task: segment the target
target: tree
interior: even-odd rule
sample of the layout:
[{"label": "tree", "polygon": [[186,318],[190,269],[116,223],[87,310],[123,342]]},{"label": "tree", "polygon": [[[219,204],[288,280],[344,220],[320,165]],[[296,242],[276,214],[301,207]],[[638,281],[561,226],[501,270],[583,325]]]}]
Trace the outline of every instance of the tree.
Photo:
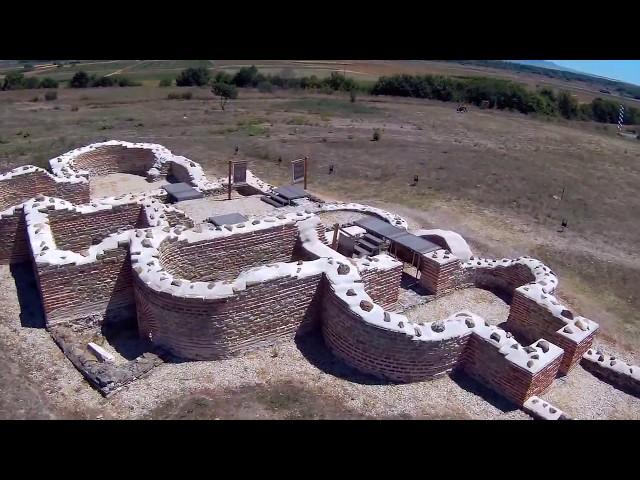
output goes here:
[{"label": "tree", "polygon": [[6,74],[3,85],[2,90],[15,90],[24,88],[24,76],[22,73],[14,72]]},{"label": "tree", "polygon": [[236,99],[238,95],[237,89],[234,85],[218,82],[220,83],[214,83],[212,87],[212,91],[215,95],[220,97],[220,104],[223,111],[225,110],[225,106],[229,99]]},{"label": "tree", "polygon": [[58,81],[54,79],[48,77],[44,77],[40,83],[40,87],[49,89],[50,88],[58,88]]},{"label": "tree", "polygon": [[72,88],[88,88],[90,79],[87,73],[83,71],[79,71],[71,78],[69,85]]},{"label": "tree", "polygon": [[210,81],[210,72],[206,68],[202,67],[196,68],[188,68],[182,71],[176,79],[176,86],[202,86],[208,84]]},{"label": "tree", "polygon": [[236,86],[241,87],[253,86],[257,85],[258,69],[253,65],[250,67],[242,67],[234,76],[232,81]]},{"label": "tree", "polygon": [[40,83],[39,79],[36,77],[29,77],[24,79],[24,88],[29,89],[36,89],[39,87]]},{"label": "tree", "polygon": [[576,117],[578,112],[578,105],[577,101],[571,94],[566,91],[561,91],[558,95],[558,110],[562,116],[568,119],[572,119]]},{"label": "tree", "polygon": [[233,76],[225,71],[221,71],[217,73],[216,74],[214,78],[214,83],[225,83],[229,84],[233,83]]}]

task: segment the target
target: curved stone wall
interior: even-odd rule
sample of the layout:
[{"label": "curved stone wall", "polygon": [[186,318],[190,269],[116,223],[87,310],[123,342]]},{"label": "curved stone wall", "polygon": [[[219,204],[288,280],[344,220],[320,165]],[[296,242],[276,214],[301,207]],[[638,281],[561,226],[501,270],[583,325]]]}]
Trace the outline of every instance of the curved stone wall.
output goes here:
[{"label": "curved stone wall", "polygon": [[131,148],[121,145],[103,145],[89,151],[78,154],[74,159],[74,165],[76,169],[88,172],[90,176],[101,175],[106,175],[114,173],[126,173],[146,176],[148,170],[152,168],[157,160],[152,150],[144,148]]}]

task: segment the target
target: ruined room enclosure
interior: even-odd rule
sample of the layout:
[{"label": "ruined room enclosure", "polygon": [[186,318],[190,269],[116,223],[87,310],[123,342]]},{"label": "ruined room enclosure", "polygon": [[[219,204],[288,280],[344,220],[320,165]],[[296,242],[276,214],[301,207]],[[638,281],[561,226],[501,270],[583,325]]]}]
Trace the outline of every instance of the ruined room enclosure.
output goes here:
[{"label": "ruined room enclosure", "polygon": [[[589,349],[599,325],[564,308],[554,296],[558,281],[553,271],[534,258],[486,259],[474,257],[462,236],[444,230],[420,230],[409,233],[434,245],[431,251],[408,250],[391,239],[387,248],[353,255],[341,238],[369,238],[357,219],[374,218],[406,236],[408,224],[401,216],[373,207],[352,203],[331,203],[313,197],[282,209],[255,209],[260,196],[276,189],[247,171],[247,184],[234,189],[232,202],[221,200],[226,193],[224,179],[209,181],[198,164],[156,145],[111,141],[80,148],[51,160],[51,173],[29,166],[0,176],[0,198],[8,207],[0,214],[0,234],[6,242],[0,254],[5,263],[31,262],[42,303],[46,326],[67,356],[89,381],[107,396],[167,360],[213,360],[231,357],[290,337],[312,333],[320,335],[328,351],[347,365],[384,382],[415,382],[461,371],[538,417],[559,418],[563,412],[536,397],[549,389],[555,377],[568,374],[578,362],[587,363],[602,377],[633,390],[640,376],[638,369]],[[89,180],[122,173],[187,183],[205,197],[170,206],[162,189],[89,201]],[[220,227],[204,222],[209,215],[243,213],[248,221]]]}]

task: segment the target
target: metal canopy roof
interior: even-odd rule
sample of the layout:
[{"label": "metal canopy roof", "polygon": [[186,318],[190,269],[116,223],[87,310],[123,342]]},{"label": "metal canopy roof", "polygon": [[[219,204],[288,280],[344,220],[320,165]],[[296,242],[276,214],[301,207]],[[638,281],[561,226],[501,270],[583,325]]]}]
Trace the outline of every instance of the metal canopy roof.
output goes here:
[{"label": "metal canopy roof", "polygon": [[386,238],[395,243],[411,250],[422,254],[431,252],[443,248],[438,245],[422,238],[409,233],[406,230],[395,227],[387,222],[373,217],[365,217],[356,221],[355,224],[378,236]]},{"label": "metal canopy roof", "polygon": [[229,214],[221,215],[208,218],[207,221],[215,225],[220,226],[229,225],[233,225],[244,222],[248,220],[248,218],[238,213],[233,213]]},{"label": "metal canopy roof", "polygon": [[179,182],[181,183],[173,183],[161,186],[167,193],[171,194],[183,191],[188,191],[194,188],[190,186],[190,185],[184,182]]},{"label": "metal canopy roof", "polygon": [[391,239],[407,233],[405,230],[395,227],[389,223],[380,219],[373,217],[364,217],[354,222],[357,225],[377,235]]},{"label": "metal canopy roof", "polygon": [[438,245],[422,238],[406,232],[404,235],[399,236],[392,239],[392,241],[409,249],[418,253],[425,254],[434,251],[442,249],[443,248]]},{"label": "metal canopy roof", "polygon": [[287,185],[279,187],[274,192],[288,200],[306,197],[309,195],[304,189],[296,185]]}]

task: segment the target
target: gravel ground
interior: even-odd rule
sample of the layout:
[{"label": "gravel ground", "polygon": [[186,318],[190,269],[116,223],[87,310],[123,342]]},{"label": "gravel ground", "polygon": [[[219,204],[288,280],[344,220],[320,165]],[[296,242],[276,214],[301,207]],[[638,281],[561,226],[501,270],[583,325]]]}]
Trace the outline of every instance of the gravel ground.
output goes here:
[{"label": "gravel ground", "polygon": [[[332,398],[331,412],[336,416],[336,402],[345,407],[345,416],[351,419],[355,416],[385,418],[527,419],[527,415],[472,380],[460,375],[407,385],[389,385],[355,372],[333,357],[326,349],[319,335],[313,334],[299,340],[282,341],[275,349],[268,348],[256,351],[244,356],[217,362],[192,362],[163,364],[106,400],[89,385],[65,357],[43,328],[36,309],[25,309],[21,320],[20,301],[25,302],[24,294],[18,295],[11,270],[6,266],[0,266],[0,301],[4,307],[0,319],[0,346],[2,367],[7,374],[0,376],[1,418],[148,418],[151,413],[169,402],[178,402],[193,406],[189,399],[207,393],[208,397],[223,396],[233,401],[234,390],[246,396],[247,388],[277,388],[283,384],[295,384],[306,391]],[[640,414],[640,399],[625,394],[602,382],[579,367],[565,379],[556,380],[553,390],[543,397],[575,418],[638,418]],[[449,307],[446,297],[423,307],[445,312]],[[249,408],[229,416],[235,418],[255,418]],[[462,303],[470,298],[464,291],[448,299]],[[21,287],[34,287],[24,279],[25,274],[15,274]],[[483,306],[499,313],[503,307],[495,299],[493,305]],[[484,292],[470,292],[473,298],[483,298]],[[211,411],[212,419],[221,414]],[[319,417],[330,416],[319,411]],[[315,402],[313,408],[323,408]],[[21,400],[8,402],[12,397]]]},{"label": "gravel ground", "polygon": [[359,212],[345,211],[334,211],[330,212],[320,212],[317,214],[324,225],[331,227],[336,223],[342,224],[349,224],[353,223],[357,220],[364,217],[369,217],[373,215],[371,215]]},{"label": "gravel ground", "polygon": [[219,195],[200,199],[183,201],[178,203],[176,207],[183,211],[197,223],[203,223],[208,217],[232,213],[240,213],[248,217],[253,216],[262,216],[277,213],[278,209],[260,200],[261,195],[243,196],[233,191],[231,200],[227,199],[227,195]]},{"label": "gravel ground", "polygon": [[468,310],[482,317],[492,324],[497,325],[506,321],[509,313],[509,305],[492,293],[478,288],[465,288],[467,289],[457,290],[445,296],[426,303],[414,306],[402,312],[405,315],[411,320],[415,322],[428,322],[446,318],[451,315],[462,310]]},{"label": "gravel ground", "polygon": [[146,181],[144,177],[137,175],[121,173],[108,174],[110,175],[92,177],[90,183],[90,190],[91,198],[96,198],[116,196],[133,192],[140,193],[157,189],[169,183],[165,179],[150,183]]}]

